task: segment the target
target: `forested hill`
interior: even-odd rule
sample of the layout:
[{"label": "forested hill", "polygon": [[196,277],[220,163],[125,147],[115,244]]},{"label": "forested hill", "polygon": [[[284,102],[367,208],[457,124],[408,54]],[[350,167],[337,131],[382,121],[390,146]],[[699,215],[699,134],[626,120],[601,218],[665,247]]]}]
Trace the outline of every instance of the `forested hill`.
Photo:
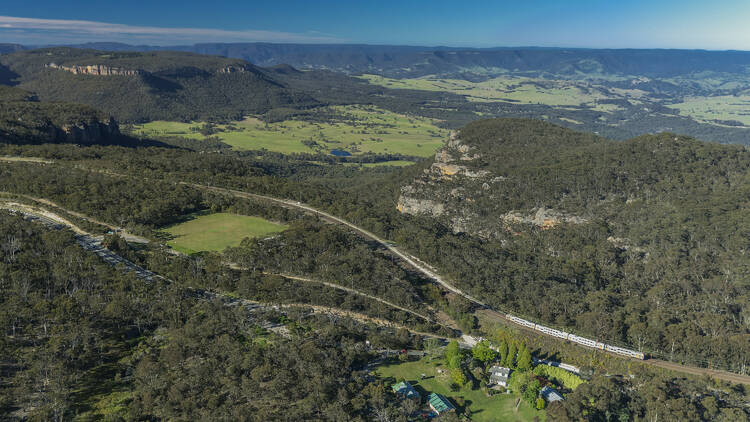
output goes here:
[{"label": "forested hill", "polygon": [[499,74],[505,72],[529,72],[541,74],[570,75],[638,75],[653,78],[665,78],[702,72],[745,73],[750,61],[750,52],[732,51],[637,49],[498,48],[483,49],[467,48],[365,45],[327,45],[248,43],[219,43],[164,47],[134,46],[112,43],[97,43],[89,45],[104,50],[140,50],[167,49],[245,59],[259,66],[269,66],[284,63],[303,68],[327,69],[352,73],[374,73],[394,77],[416,77],[428,75],[441,75],[465,72]]},{"label": "forested hill", "polygon": [[16,44],[0,43],[0,54],[13,53],[11,52],[21,51],[25,49],[22,45]]},{"label": "forested hill", "polygon": [[508,309],[534,319],[608,341],[626,343],[659,356],[738,369],[742,356],[749,356],[750,270],[746,256],[750,222],[747,211],[750,188],[750,152],[741,147],[707,143],[666,133],[617,142],[541,122],[521,119],[492,119],[469,124],[440,152],[424,173],[401,188],[398,209],[424,223],[436,244],[426,247],[425,235],[405,230],[396,241],[413,243],[420,256],[439,263],[461,287],[502,309]]},{"label": "forested hill", "polygon": [[105,112],[124,122],[154,120],[230,119],[281,107],[303,107],[319,104],[308,95],[289,88],[268,72],[242,60],[175,52],[155,52],[147,53],[125,52],[110,53],[94,50],[63,48],[49,48],[7,54],[0,57],[0,83],[12,84],[35,93],[43,101],[63,101],[87,104]]},{"label": "forested hill", "polygon": [[96,144],[120,142],[121,138],[117,122],[98,110],[86,105],[57,102],[39,102],[35,96],[26,91],[16,88],[0,85],[0,143],[28,144],[33,143],[61,143]]}]

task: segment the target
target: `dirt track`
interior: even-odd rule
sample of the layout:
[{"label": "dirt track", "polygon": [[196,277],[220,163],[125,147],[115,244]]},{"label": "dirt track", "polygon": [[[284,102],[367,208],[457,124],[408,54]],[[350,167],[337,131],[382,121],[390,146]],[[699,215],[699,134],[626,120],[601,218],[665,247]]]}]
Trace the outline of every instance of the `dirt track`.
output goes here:
[{"label": "dirt track", "polygon": [[[330,222],[345,225],[366,237],[380,244],[396,255],[400,257],[414,268],[428,277],[434,280],[451,292],[458,294],[481,306],[499,318],[505,319],[504,315],[487,307],[487,305],[458,289],[446,282],[424,263],[416,263],[417,259],[400,251],[393,245],[370,232],[347,221],[311,207],[300,202],[244,192],[241,191],[186,182],[179,183],[199,189],[228,194],[237,197],[270,201],[286,207],[296,208],[319,216],[323,219]],[[654,366],[679,372],[695,375],[704,375],[726,381],[750,385],[750,376],[732,373],[727,371],[721,371],[678,364],[656,359],[648,359],[641,362]],[[111,172],[95,170],[78,167],[82,169],[111,175],[117,177],[135,177]],[[0,157],[0,160],[12,160],[12,157]],[[623,356],[615,355],[626,360]],[[545,334],[533,331],[541,335]]]}]

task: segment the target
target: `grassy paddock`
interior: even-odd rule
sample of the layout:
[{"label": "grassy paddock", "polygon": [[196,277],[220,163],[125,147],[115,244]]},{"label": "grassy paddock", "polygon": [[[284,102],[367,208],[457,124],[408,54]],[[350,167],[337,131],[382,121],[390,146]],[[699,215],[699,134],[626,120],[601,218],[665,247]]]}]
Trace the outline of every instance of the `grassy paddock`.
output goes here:
[{"label": "grassy paddock", "polygon": [[679,110],[680,114],[689,116],[699,120],[711,123],[715,120],[731,120],[738,121],[746,126],[750,126],[750,95],[743,95],[739,96],[724,96],[694,97],[686,98],[684,102],[671,105],[669,107]]},{"label": "grassy paddock", "polygon": [[598,100],[606,99],[633,98],[638,98],[643,95],[643,91],[621,89],[616,91],[578,82],[517,77],[499,77],[480,82],[473,82],[465,80],[428,77],[405,79],[395,79],[374,75],[363,75],[362,78],[373,84],[393,89],[409,89],[448,92],[466,96],[469,101],[492,102],[505,102],[521,104],[543,104],[553,106],[587,106],[600,111],[609,112],[620,108],[612,104],[598,104]]},{"label": "grassy paddock", "polygon": [[[426,118],[402,115],[370,106],[353,105],[327,107],[316,112],[325,113],[326,123],[291,119],[281,122],[267,124],[255,117],[250,117],[230,125],[217,125],[218,132],[212,135],[239,150],[253,150],[264,149],[284,153],[323,152],[339,149],[348,151],[353,154],[368,152],[377,153],[390,153],[426,157],[431,155],[443,145],[443,140],[448,136],[448,131],[436,126],[437,121]],[[157,121],[134,126],[134,133],[140,136],[178,136],[196,139],[207,138],[198,131],[204,122],[193,122],[189,123]]]},{"label": "grassy paddock", "polygon": [[162,230],[174,237],[166,243],[175,250],[189,254],[204,251],[221,251],[230,246],[238,246],[245,237],[259,237],[283,231],[287,226],[271,222],[258,217],[247,216],[224,213],[216,213],[214,214],[198,215],[188,221],[171,226]]},{"label": "grassy paddock", "polygon": [[[449,372],[445,366],[441,366],[439,361],[430,362],[427,358],[418,361],[386,365],[378,367],[376,372],[382,379],[391,378],[397,380],[402,378],[410,382],[423,397],[432,392],[440,393],[449,398],[453,404],[458,405],[456,398],[463,398],[471,412],[473,421],[534,421],[536,417],[540,421],[546,420],[546,412],[534,409],[523,400],[516,410],[516,402],[519,396],[515,394],[498,394],[488,397],[481,389],[473,390],[464,387],[454,393],[450,388]],[[426,379],[420,381],[420,374],[426,374]],[[438,369],[443,369],[443,374],[437,373]]]}]

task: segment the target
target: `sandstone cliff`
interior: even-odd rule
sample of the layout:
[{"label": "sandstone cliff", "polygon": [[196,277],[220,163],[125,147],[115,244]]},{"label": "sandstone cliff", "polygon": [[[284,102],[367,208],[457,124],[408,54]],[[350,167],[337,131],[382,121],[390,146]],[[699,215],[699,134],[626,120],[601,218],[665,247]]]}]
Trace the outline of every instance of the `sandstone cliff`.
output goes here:
[{"label": "sandstone cliff", "polygon": [[78,75],[110,76],[133,76],[145,74],[144,71],[136,69],[126,69],[101,65],[70,66],[58,65],[54,63],[46,64],[45,67],[63,70]]},{"label": "sandstone cliff", "polygon": [[517,233],[519,226],[533,226],[543,229],[552,229],[561,224],[580,224],[586,222],[585,218],[546,207],[536,207],[525,210],[508,210],[502,200],[505,184],[510,181],[508,177],[497,175],[486,169],[486,158],[473,146],[462,142],[460,133],[453,132],[444,146],[435,156],[433,163],[426,169],[422,175],[401,189],[397,204],[398,211],[406,214],[427,216],[438,219],[449,226],[456,233],[466,232],[485,238],[496,238],[507,233]]}]

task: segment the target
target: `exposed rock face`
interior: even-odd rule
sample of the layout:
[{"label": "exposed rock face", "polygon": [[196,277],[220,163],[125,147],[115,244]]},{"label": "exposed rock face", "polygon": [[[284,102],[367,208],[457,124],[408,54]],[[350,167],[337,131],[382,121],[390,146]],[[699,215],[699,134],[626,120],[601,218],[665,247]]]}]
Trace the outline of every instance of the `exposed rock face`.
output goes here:
[{"label": "exposed rock face", "polygon": [[90,144],[111,139],[120,135],[119,128],[116,121],[111,118],[108,122],[101,122],[97,120],[87,121],[83,121],[72,124],[64,125],[58,129],[53,127],[54,133],[54,137],[52,140],[56,142],[77,143]]},{"label": "exposed rock face", "polygon": [[241,73],[248,71],[248,69],[244,66],[239,66],[231,65],[219,69],[217,72],[218,73],[222,74]]},{"label": "exposed rock face", "polygon": [[438,202],[427,199],[419,199],[401,195],[398,202],[397,207],[398,211],[407,214],[428,214],[434,217],[442,215],[445,210],[443,204]]},{"label": "exposed rock face", "polygon": [[469,233],[485,238],[500,238],[508,233],[518,234],[518,230],[512,226],[531,225],[544,229],[551,229],[561,224],[581,224],[587,222],[584,218],[546,207],[536,208],[527,211],[505,210],[501,201],[503,184],[510,182],[507,177],[493,174],[484,168],[482,157],[473,146],[462,143],[459,134],[452,133],[445,146],[435,156],[433,164],[419,177],[410,184],[402,187],[397,205],[398,211],[407,214],[427,216],[438,219],[450,227],[456,233]]},{"label": "exposed rock face", "polygon": [[[108,76],[132,76],[145,75],[150,73],[140,69],[128,69],[103,65],[79,65],[67,66],[51,63],[44,66],[47,67],[67,71],[74,74],[79,75]],[[239,65],[229,65],[216,70],[215,73],[220,74],[225,74],[242,73],[252,71],[245,66]],[[190,71],[181,70],[189,76],[193,76]],[[200,71],[198,73],[209,73],[198,69],[192,69]]]},{"label": "exposed rock face", "polygon": [[77,75],[111,76],[133,76],[145,74],[147,72],[136,69],[126,69],[101,65],[71,66],[58,65],[54,63],[49,63],[45,67],[64,70]]},{"label": "exposed rock face", "polygon": [[525,216],[517,212],[510,212],[504,215],[504,219],[509,222],[532,224],[545,229],[553,228],[562,223],[566,223],[581,224],[587,221],[585,218],[566,214],[549,208],[540,208],[532,210],[532,214]]}]

